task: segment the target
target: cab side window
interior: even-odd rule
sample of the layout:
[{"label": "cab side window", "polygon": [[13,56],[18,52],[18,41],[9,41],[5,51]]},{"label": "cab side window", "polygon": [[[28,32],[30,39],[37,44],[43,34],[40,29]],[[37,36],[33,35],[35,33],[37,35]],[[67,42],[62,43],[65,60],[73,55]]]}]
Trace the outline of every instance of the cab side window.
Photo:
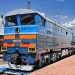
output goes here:
[{"label": "cab side window", "polygon": [[45,27],[45,25],[46,21],[43,17],[39,16],[39,25]]}]

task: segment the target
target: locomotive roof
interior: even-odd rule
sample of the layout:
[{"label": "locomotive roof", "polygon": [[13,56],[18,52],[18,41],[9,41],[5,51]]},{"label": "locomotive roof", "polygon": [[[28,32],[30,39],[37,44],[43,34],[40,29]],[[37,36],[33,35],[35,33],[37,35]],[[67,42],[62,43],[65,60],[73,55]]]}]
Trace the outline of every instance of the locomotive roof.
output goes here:
[{"label": "locomotive roof", "polygon": [[35,13],[39,14],[41,16],[49,22],[54,23],[52,24],[57,25],[65,29],[69,30],[71,30],[61,25],[60,23],[56,22],[53,20],[49,18],[48,19],[45,15],[41,15],[43,14],[41,13],[38,11],[37,11],[30,9],[15,9],[17,10],[13,10],[6,14],[5,16],[8,16],[20,14],[24,14]]},{"label": "locomotive roof", "polygon": [[15,9],[17,10],[13,10],[6,14],[5,16],[15,15],[20,14],[25,14],[32,13],[36,13],[36,11],[29,9]]}]

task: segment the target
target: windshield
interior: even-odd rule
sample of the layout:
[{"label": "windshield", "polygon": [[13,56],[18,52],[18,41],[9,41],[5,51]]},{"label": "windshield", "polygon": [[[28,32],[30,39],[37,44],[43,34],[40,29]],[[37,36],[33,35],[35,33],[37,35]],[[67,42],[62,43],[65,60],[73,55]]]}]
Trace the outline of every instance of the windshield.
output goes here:
[{"label": "windshield", "polygon": [[16,26],[17,24],[17,17],[15,16],[8,16],[7,18],[6,16],[6,21],[8,26]]},{"label": "windshield", "polygon": [[35,21],[34,14],[22,14],[20,18],[21,24],[22,25],[31,25],[35,24]]},{"label": "windshield", "polygon": [[[33,14],[21,14],[20,17],[20,24],[23,25],[34,25],[35,23],[35,15]],[[11,16],[8,16],[4,19],[6,19],[6,22],[7,26],[17,26],[18,25],[17,22],[18,24],[17,20],[17,16],[15,15]]]}]

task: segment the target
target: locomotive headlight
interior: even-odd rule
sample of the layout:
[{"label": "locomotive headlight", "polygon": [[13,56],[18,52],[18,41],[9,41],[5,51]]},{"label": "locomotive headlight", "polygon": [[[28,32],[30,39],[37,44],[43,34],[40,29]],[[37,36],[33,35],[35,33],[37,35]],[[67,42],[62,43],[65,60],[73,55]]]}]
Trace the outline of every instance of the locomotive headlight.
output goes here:
[{"label": "locomotive headlight", "polygon": [[28,48],[28,52],[31,53],[36,53],[36,48]]},{"label": "locomotive headlight", "polygon": [[20,31],[21,30],[17,27],[15,30],[16,33],[19,33]]},{"label": "locomotive headlight", "polygon": [[1,52],[6,52],[7,51],[7,47],[1,47]]}]

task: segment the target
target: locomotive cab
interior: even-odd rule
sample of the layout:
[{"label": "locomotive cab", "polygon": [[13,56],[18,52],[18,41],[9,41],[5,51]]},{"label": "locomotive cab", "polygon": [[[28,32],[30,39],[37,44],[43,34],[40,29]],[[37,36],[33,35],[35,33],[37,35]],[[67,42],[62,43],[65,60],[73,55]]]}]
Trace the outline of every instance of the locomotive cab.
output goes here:
[{"label": "locomotive cab", "polygon": [[[25,33],[25,32],[33,32],[34,31],[34,32],[37,32],[36,28],[37,28],[36,14],[30,13],[30,14],[19,14],[19,15],[13,15],[12,16],[11,15],[6,17],[6,25],[5,25],[7,27],[7,29],[5,30],[5,32],[8,31],[8,33]],[[14,29],[13,32],[11,30],[12,27]],[[7,30],[8,28],[10,28],[9,30]],[[9,31],[10,30],[10,31]]]},{"label": "locomotive cab", "polygon": [[[6,35],[8,33],[9,34],[13,34],[20,33],[18,34],[25,33],[34,33],[41,32],[41,30],[43,34],[42,27],[44,31],[46,28],[45,24],[46,26],[46,20],[44,15],[42,15],[42,13],[28,9],[17,9],[19,10],[15,10],[10,12],[6,14],[5,21],[5,31],[4,29]],[[46,31],[45,32],[46,34]]]}]

